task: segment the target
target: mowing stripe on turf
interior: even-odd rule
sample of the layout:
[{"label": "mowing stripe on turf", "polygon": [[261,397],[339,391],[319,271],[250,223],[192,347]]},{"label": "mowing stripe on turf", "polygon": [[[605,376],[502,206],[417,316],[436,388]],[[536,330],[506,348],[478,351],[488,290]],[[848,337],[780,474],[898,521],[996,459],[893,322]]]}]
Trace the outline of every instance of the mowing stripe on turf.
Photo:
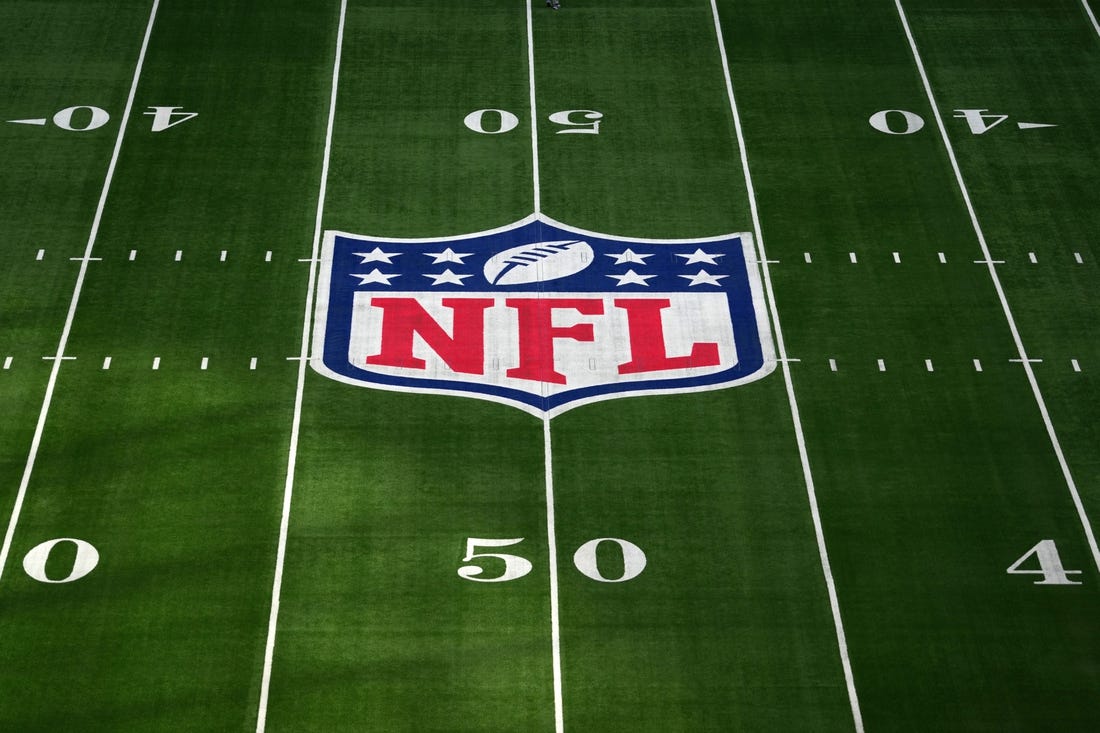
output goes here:
[{"label": "mowing stripe on turf", "polygon": [[823,574],[826,586],[855,729],[859,733],[863,732],[863,720],[848,651],[846,637],[827,549],[802,425],[776,302],[759,217],[754,186],[752,181],[740,117],[734,93],[727,55],[716,0],[710,1],[717,42],[747,190],[759,261],[769,304],[777,349],[785,383],[815,534]]},{"label": "mowing stripe on turf", "polygon": [[312,251],[304,312],[294,407],[275,568],[256,726],[257,733],[263,733],[265,727],[282,582],[300,428],[305,378],[309,357],[313,303],[322,228],[323,213],[327,186],[345,21],[347,0],[341,0],[333,68],[330,99],[312,245]]},{"label": "mowing stripe on turf", "polygon": [[1100,552],[1094,532],[1064,454],[1033,369],[1020,335],[1011,309],[1009,305],[982,229],[979,222],[953,148],[944,124],[928,77],[905,12],[900,0],[895,0],[895,5],[907,39],[942,140],[949,158],[954,175],[968,212],[972,226],[982,252],[985,264],[996,291],[1018,353],[1020,362],[1025,372],[1076,510],[1098,571],[1100,571]]},{"label": "mowing stripe on turf", "polygon": [[[560,644],[560,631],[556,536],[554,505],[553,470],[550,416],[544,415],[542,419],[544,443],[544,463],[550,603],[553,683],[556,733],[564,733],[564,721]],[[534,213],[541,214],[541,194],[540,187],[535,74],[533,41],[532,0],[526,0],[526,20],[529,84],[531,128],[533,195]]]},{"label": "mowing stripe on turf", "polygon": [[79,258],[80,266],[56,352],[52,359],[51,369],[43,401],[13,508],[0,552],[0,577],[2,577],[31,476],[33,471],[61,365],[65,358],[64,354],[69,338],[77,307],[79,303],[89,263],[93,260],[92,255],[131,112],[145,57],[159,5],[159,0],[153,0],[124,110],[119,125],[119,129],[97,205],[83,257]]}]

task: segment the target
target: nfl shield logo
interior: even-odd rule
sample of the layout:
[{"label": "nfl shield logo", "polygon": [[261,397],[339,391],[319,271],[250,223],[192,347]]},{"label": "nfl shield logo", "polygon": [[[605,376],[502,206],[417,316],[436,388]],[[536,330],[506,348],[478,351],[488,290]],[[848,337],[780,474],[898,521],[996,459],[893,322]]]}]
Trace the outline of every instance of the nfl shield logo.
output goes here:
[{"label": "nfl shield logo", "polygon": [[762,288],[750,235],[736,234],[700,239],[663,240],[616,237],[573,228],[538,214],[503,228],[468,235],[425,239],[395,239],[326,232],[315,318],[312,364],[317,371],[339,381],[386,390],[462,395],[510,404],[538,416],[553,416],[580,404],[617,397],[717,389],[762,378],[776,367]]}]

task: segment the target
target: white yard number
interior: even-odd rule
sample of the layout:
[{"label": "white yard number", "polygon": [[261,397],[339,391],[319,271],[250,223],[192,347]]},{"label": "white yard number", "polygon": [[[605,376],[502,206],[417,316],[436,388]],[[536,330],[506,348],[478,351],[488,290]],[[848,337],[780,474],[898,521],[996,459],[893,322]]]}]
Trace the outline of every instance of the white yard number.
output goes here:
[{"label": "white yard number", "polygon": [[[646,557],[643,551],[631,542],[616,538],[598,538],[585,543],[574,554],[574,564],[583,575],[599,582],[612,583],[624,582],[636,578],[646,568]],[[520,578],[531,572],[533,564],[525,558],[512,554],[485,552],[479,552],[479,548],[495,548],[512,546],[521,543],[524,538],[502,539],[468,538],[466,544],[466,554],[462,561],[467,562],[489,558],[504,562],[504,573],[494,577],[480,577],[487,569],[480,564],[462,565],[457,572],[464,579],[479,582],[502,582]],[[619,577],[608,578],[602,573],[597,564],[597,547],[606,542],[617,544],[621,550],[623,570]],[[492,562],[493,567],[499,567],[499,563]]]},{"label": "white yard number", "polygon": [[504,570],[502,574],[496,577],[480,577],[486,569],[480,565],[466,565],[458,568],[458,575],[468,580],[480,582],[502,582],[520,578],[531,572],[533,566],[531,562],[524,558],[512,554],[478,552],[479,547],[497,548],[519,544],[524,538],[506,539],[496,539],[468,538],[466,546],[466,554],[462,562],[468,562],[485,558],[494,558],[504,561]]},{"label": "white yard number", "polygon": [[[99,559],[99,553],[89,542],[72,538],[58,538],[41,543],[30,550],[23,559],[23,567],[28,576],[40,582],[54,584],[71,582],[82,578],[90,573],[97,566]],[[76,554],[72,568],[66,578],[52,579],[46,575],[46,564],[53,549],[59,544],[66,542],[73,543],[76,547]]]},{"label": "white yard number", "polygon": [[[1041,541],[1030,549],[1007,569],[1007,574],[1025,574],[1042,575],[1044,579],[1035,581],[1034,584],[1045,585],[1080,585],[1080,582],[1070,580],[1067,576],[1071,574],[1081,574],[1079,570],[1065,570],[1057,550],[1054,540],[1047,539]],[[1020,569],[1020,566],[1034,556],[1038,562],[1039,570]]]},{"label": "white yard number", "polygon": [[[871,115],[868,121],[873,128],[883,133],[895,135],[905,135],[915,133],[924,127],[925,122],[919,115],[905,110],[883,110]],[[891,126],[891,115],[895,118],[894,126]],[[900,120],[896,119],[900,115]]]},{"label": "white yard number", "polygon": [[970,128],[971,132],[975,135],[983,134],[1004,121],[1008,119],[1008,115],[1004,115],[988,114],[988,110],[984,109],[957,109],[955,113],[954,117],[964,119]]},{"label": "white yard number", "polygon": [[[643,551],[631,542],[615,538],[598,538],[585,543],[575,553],[573,559],[575,565],[582,574],[596,581],[608,583],[616,583],[628,581],[640,575],[646,566],[646,557]],[[597,566],[597,550],[600,544],[605,542],[616,543],[622,551],[623,571],[619,578],[606,578]]]},{"label": "white yard number", "polygon": [[153,117],[151,131],[155,133],[160,132],[188,121],[197,116],[198,112],[185,112],[179,111],[182,107],[175,106],[171,107],[159,106],[150,106],[149,110],[142,114]]},{"label": "white yard number", "polygon": [[[464,125],[473,132],[494,135],[510,132],[518,127],[520,118],[508,111],[499,109],[481,109],[470,113],[464,119]],[[604,114],[594,110],[563,110],[549,115],[550,121],[566,129],[557,130],[557,134],[599,134],[599,126]],[[489,127],[486,126],[488,116]]]},{"label": "white yard number", "polygon": [[[508,132],[516,128],[519,123],[518,117],[510,112],[497,109],[481,109],[468,114],[464,119],[465,126],[471,130],[483,134],[500,134]],[[484,119],[487,112],[498,117],[499,123],[495,129],[486,129],[484,125]]]},{"label": "white yard number", "polygon": [[[603,117],[602,113],[592,110],[564,110],[549,115],[549,120],[566,128],[559,131],[555,134],[598,134],[600,121]],[[580,116],[584,121],[574,121],[573,115]]]},{"label": "white yard number", "polygon": [[[111,116],[103,109],[92,106],[80,105],[62,109],[53,116],[53,122],[59,128],[70,131],[87,131],[99,128],[107,124]],[[80,124],[74,124],[74,115],[81,110],[87,110],[90,114],[90,119]],[[84,117],[83,113],[79,117]]]}]

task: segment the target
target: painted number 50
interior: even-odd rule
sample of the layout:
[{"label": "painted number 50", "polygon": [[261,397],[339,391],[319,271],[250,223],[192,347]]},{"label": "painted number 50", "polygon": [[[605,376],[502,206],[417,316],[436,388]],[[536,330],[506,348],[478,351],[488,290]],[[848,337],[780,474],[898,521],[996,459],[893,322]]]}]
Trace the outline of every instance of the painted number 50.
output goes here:
[{"label": "painted number 50", "polygon": [[[632,580],[642,573],[648,562],[643,551],[633,543],[619,538],[597,538],[584,543],[574,554],[573,562],[580,573],[593,580],[606,583],[617,583]],[[517,555],[497,552],[481,552],[481,548],[497,548],[518,545],[524,538],[501,539],[467,538],[466,553],[462,562],[473,562],[493,558],[489,563],[464,565],[457,570],[458,575],[464,579],[479,582],[501,582],[518,579],[530,573],[533,568],[531,561]],[[609,577],[600,569],[597,558],[598,548],[605,543],[617,545],[622,557],[622,572],[616,577]],[[482,577],[489,567],[499,569],[503,561],[503,571],[492,577]]]}]

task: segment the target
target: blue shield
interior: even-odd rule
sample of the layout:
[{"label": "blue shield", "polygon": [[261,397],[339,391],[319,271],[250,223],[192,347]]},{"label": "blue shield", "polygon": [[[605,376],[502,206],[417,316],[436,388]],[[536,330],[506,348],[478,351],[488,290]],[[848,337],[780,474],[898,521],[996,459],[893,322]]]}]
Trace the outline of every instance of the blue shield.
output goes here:
[{"label": "blue shield", "polygon": [[734,234],[708,238],[663,240],[617,237],[573,228],[537,214],[503,228],[455,237],[399,239],[326,232],[315,312],[312,365],[319,373],[347,383],[387,390],[458,395],[510,404],[538,416],[552,416],[584,403],[619,397],[718,389],[762,378],[776,367],[761,281],[750,234]]}]

